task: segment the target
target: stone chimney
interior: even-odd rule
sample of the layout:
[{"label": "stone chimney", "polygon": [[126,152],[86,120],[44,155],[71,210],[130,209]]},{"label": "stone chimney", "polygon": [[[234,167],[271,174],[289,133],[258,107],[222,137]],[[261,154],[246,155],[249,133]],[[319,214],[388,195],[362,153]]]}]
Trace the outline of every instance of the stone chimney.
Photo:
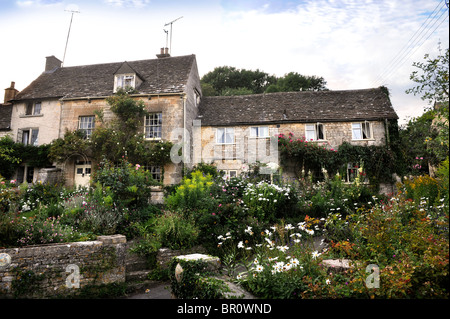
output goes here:
[{"label": "stone chimney", "polygon": [[16,82],[12,81],[10,87],[5,89],[4,102],[5,104],[9,102],[9,101],[14,99],[19,91],[16,89],[15,88],[15,83]]},{"label": "stone chimney", "polygon": [[54,56],[47,56],[46,59],[45,72],[51,73],[55,71],[56,69],[61,68],[62,62]]},{"label": "stone chimney", "polygon": [[155,55],[158,57],[156,58],[165,58],[170,57],[170,54],[168,52],[169,50],[166,46],[165,48],[161,48],[160,54]]}]

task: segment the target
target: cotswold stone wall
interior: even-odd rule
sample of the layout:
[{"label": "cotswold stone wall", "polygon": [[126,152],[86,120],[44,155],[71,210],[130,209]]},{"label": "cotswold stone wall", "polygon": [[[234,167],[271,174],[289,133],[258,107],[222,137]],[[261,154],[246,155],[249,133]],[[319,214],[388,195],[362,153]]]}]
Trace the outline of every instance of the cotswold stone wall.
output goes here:
[{"label": "cotswold stone wall", "polygon": [[0,249],[0,298],[41,298],[62,297],[75,294],[85,287],[111,283],[120,283],[125,282],[126,254],[126,238],[122,235],[113,235],[111,236],[99,236],[96,241],[77,242],[49,245],[41,245],[17,248]]}]

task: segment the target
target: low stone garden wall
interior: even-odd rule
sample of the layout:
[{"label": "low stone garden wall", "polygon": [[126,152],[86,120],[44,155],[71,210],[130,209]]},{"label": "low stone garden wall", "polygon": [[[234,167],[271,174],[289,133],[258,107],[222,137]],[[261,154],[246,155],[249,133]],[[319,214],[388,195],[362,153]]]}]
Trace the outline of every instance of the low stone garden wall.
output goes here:
[{"label": "low stone garden wall", "polygon": [[86,287],[112,283],[125,283],[126,257],[126,237],[122,235],[113,235],[111,236],[98,236],[97,240],[93,241],[31,246],[19,248],[0,249],[0,298],[44,298],[65,297],[76,294]]}]

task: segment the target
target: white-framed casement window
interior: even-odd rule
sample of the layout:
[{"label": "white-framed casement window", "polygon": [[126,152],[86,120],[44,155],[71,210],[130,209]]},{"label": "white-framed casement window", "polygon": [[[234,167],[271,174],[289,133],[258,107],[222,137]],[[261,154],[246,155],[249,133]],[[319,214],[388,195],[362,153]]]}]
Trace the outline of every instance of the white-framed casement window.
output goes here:
[{"label": "white-framed casement window", "polygon": [[88,139],[90,138],[95,127],[95,116],[80,116],[79,119],[79,124],[78,129],[83,132],[84,132],[85,138]]},{"label": "white-framed casement window", "polygon": [[149,113],[145,118],[144,131],[146,140],[147,139],[161,139],[162,137],[162,113]]},{"label": "white-framed casement window", "polygon": [[119,75],[115,75],[114,92],[116,92],[120,88],[124,89],[133,88],[134,90],[136,83],[136,78],[135,74],[117,74]]},{"label": "white-framed casement window", "polygon": [[41,115],[41,112],[42,104],[39,100],[39,102],[30,102],[26,104],[25,109],[25,115],[30,116],[37,115]]},{"label": "white-framed casement window", "polygon": [[37,128],[27,128],[25,129],[19,129],[18,134],[18,139],[17,137],[18,142],[19,142],[25,145],[29,145],[38,146],[38,139],[39,129]]},{"label": "white-framed casement window", "polygon": [[259,126],[257,127],[251,127],[250,130],[250,137],[257,138],[265,138],[269,137],[269,130],[268,126]]},{"label": "white-framed casement window", "polygon": [[314,124],[306,124],[305,127],[305,137],[307,141],[325,140],[324,127],[325,126],[321,123],[318,123]]},{"label": "white-framed casement window", "polygon": [[216,143],[219,144],[234,144],[234,128],[217,128],[216,131]]},{"label": "white-framed casement window", "polygon": [[355,140],[361,140],[372,139],[372,127],[370,122],[366,121],[365,122],[353,123],[352,124],[352,139]]},{"label": "white-framed casement window", "polygon": [[224,174],[223,178],[226,179],[236,178],[237,176],[237,170],[224,170],[225,174]]}]

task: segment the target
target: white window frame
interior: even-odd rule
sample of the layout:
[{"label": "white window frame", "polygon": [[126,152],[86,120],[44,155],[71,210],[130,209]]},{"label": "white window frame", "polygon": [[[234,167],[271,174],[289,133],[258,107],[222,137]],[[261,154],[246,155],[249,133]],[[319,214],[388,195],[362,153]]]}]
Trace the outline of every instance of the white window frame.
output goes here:
[{"label": "white window frame", "polygon": [[42,102],[38,101],[39,102],[30,102],[25,104],[25,111],[23,115],[19,115],[22,116],[28,117],[33,116],[42,116]]},{"label": "white window frame", "polygon": [[255,127],[250,127],[250,137],[253,138],[266,138],[270,137],[269,134],[269,127],[267,126],[253,126]]},{"label": "white window frame", "polygon": [[225,173],[224,178],[225,179],[229,179],[234,178],[238,176],[238,170],[232,169],[228,170],[224,170]]},{"label": "white window frame", "polygon": [[[136,85],[136,74],[132,73],[127,73],[125,74],[119,74],[115,75],[114,88],[114,93],[116,93],[119,88],[125,89],[129,87],[135,89]],[[126,85],[126,81],[129,80],[130,80],[130,85]]]},{"label": "white window frame", "polygon": [[38,128],[25,128],[23,129],[19,129],[19,133],[18,142],[23,144],[25,145],[29,145],[38,146],[39,130]]},{"label": "white window frame", "polygon": [[371,122],[366,121],[362,122],[352,123],[352,129],[351,127],[352,133],[352,140],[371,140],[373,139],[372,124]]},{"label": "white window frame", "polygon": [[[223,128],[217,128],[216,131],[216,144],[225,145],[235,144],[235,139],[234,128],[230,127],[225,127]],[[223,133],[219,135],[220,130],[221,131],[223,131]],[[229,136],[231,136],[231,138],[226,138]],[[219,140],[220,137],[224,137],[222,138]]]},{"label": "white window frame", "polygon": [[91,136],[93,131],[95,128],[95,116],[80,116],[79,119],[78,129],[81,131],[83,131],[85,133],[85,137],[86,139],[90,139]]},{"label": "white window frame", "polygon": [[[152,112],[154,113],[150,113],[144,117],[144,135],[145,139],[150,140],[158,140],[162,139],[162,122],[163,124],[162,112]],[[160,128],[155,131],[158,133],[160,134],[156,134],[158,136],[147,136],[151,133],[155,134],[154,128]],[[157,118],[153,118],[153,116],[157,116]],[[157,123],[155,124],[154,122],[156,119]]]},{"label": "white window frame", "polygon": [[[305,139],[308,141],[322,141],[326,140],[324,124],[320,123],[316,123],[312,124],[305,124]],[[319,138],[320,134],[320,129],[321,127],[322,134],[322,138]]]}]

